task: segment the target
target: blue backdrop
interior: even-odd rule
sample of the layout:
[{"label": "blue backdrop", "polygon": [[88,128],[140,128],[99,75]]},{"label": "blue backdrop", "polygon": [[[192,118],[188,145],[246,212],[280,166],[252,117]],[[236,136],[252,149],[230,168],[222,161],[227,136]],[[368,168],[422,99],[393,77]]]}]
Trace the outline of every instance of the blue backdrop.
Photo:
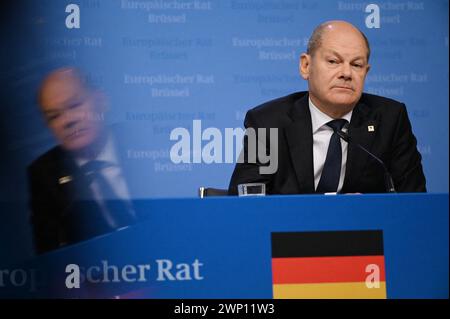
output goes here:
[{"label": "blue backdrop", "polygon": [[[56,144],[37,108],[36,91],[43,76],[54,68],[71,65],[81,68],[90,82],[106,94],[111,107],[108,122],[125,124],[131,127],[127,155],[143,171],[144,180],[141,198],[196,196],[198,186],[227,187],[234,164],[172,164],[168,152],[174,143],[169,138],[170,131],[177,127],[192,128],[193,119],[202,120],[202,127],[233,128],[242,127],[245,111],[263,102],[296,91],[307,89],[307,83],[298,75],[298,57],[305,51],[308,38],[315,26],[329,19],[343,19],[355,24],[367,35],[372,47],[371,68],[364,91],[393,98],[406,104],[422,156],[429,192],[448,192],[448,0],[422,1],[373,1],[380,9],[380,28],[367,28],[365,7],[371,2],[358,1],[266,0],[200,0],[194,1],[83,0],[65,1],[41,0],[37,1],[18,1],[1,5],[1,72],[0,139],[2,154],[0,158],[0,200],[13,199],[23,204],[20,211],[2,211],[0,231],[5,248],[0,253],[0,260],[20,259],[31,252],[30,230],[28,224],[26,167],[30,162]],[[66,19],[72,15],[69,4],[76,4],[79,9],[79,28],[69,28]]]}]

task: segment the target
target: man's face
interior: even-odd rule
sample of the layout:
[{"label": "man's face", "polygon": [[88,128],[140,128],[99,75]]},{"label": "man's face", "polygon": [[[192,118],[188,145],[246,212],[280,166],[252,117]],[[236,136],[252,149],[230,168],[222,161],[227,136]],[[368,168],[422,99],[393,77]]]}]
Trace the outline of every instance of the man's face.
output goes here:
[{"label": "man's face", "polygon": [[329,27],[324,31],[321,44],[313,55],[303,54],[301,60],[301,73],[304,79],[308,80],[310,97],[315,105],[323,110],[331,109],[334,111],[338,110],[346,113],[352,110],[360,98],[363,90],[365,78],[370,67],[367,60],[367,48],[363,38],[358,31],[347,26]]},{"label": "man's face", "polygon": [[80,151],[91,145],[98,138],[103,126],[103,106],[98,101],[94,93],[90,92],[84,87],[76,76],[69,74],[56,75],[45,82],[41,92],[41,108],[49,126],[55,136],[63,148],[70,151]]}]

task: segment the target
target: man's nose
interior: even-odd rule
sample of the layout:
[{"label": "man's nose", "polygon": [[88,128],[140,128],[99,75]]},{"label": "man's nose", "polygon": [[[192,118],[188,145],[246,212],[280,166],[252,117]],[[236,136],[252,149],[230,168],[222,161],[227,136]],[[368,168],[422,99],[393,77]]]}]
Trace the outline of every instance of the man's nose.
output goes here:
[{"label": "man's nose", "polygon": [[341,70],[340,78],[346,80],[351,80],[352,76],[351,72],[351,68],[350,64],[346,63],[342,63]]},{"label": "man's nose", "polygon": [[63,127],[66,129],[68,129],[72,127],[78,122],[77,115],[72,112],[66,112],[64,115],[64,122]]}]

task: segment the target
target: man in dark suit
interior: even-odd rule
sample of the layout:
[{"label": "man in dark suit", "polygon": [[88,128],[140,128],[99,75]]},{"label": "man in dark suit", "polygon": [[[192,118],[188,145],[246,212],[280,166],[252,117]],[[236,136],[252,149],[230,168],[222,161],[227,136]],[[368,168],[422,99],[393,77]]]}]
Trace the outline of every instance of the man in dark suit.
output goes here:
[{"label": "man in dark suit", "polygon": [[[308,81],[308,92],[299,92],[268,102],[249,111],[246,116],[244,124],[247,129],[261,129],[278,128],[278,137],[273,141],[258,136],[258,147],[262,147],[266,153],[270,153],[270,142],[277,143],[276,159],[277,168],[275,172],[267,174],[261,173],[260,167],[267,166],[260,161],[249,161],[253,148],[249,146],[250,141],[247,135],[244,139],[244,161],[236,165],[229,185],[229,194],[237,194],[238,185],[248,183],[265,183],[267,194],[344,193],[381,193],[387,191],[384,167],[356,145],[361,145],[383,161],[387,169],[391,173],[396,192],[425,192],[426,188],[421,159],[404,104],[390,99],[363,93],[364,80],[369,70],[370,47],[367,39],[363,33],[351,24],[343,21],[332,21],[324,23],[315,29],[310,39],[307,52],[301,55],[300,72],[303,78]],[[347,134],[352,139],[348,144],[341,136]]]},{"label": "man in dark suit", "polygon": [[104,124],[104,115],[107,108],[102,94],[88,86],[79,72],[72,68],[63,68],[52,72],[44,79],[39,92],[39,104],[49,127],[55,136],[59,144],[35,160],[28,168],[30,194],[31,220],[33,226],[35,247],[38,254],[116,230],[136,222],[137,217],[130,200],[131,189],[124,159],[124,154],[121,150],[121,134],[117,134]]}]

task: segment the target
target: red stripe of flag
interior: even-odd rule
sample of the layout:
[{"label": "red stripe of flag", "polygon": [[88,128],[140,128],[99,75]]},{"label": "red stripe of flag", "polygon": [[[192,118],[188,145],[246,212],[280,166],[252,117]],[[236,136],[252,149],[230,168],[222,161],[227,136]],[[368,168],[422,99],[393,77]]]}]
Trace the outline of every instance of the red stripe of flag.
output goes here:
[{"label": "red stripe of flag", "polygon": [[272,258],[272,264],[273,284],[298,283],[321,283],[344,282],[364,282],[371,272],[366,272],[366,267],[371,264],[378,265],[380,272],[380,281],[385,281],[384,256],[350,256],[348,257],[322,257],[306,258],[302,257],[276,258]]}]

